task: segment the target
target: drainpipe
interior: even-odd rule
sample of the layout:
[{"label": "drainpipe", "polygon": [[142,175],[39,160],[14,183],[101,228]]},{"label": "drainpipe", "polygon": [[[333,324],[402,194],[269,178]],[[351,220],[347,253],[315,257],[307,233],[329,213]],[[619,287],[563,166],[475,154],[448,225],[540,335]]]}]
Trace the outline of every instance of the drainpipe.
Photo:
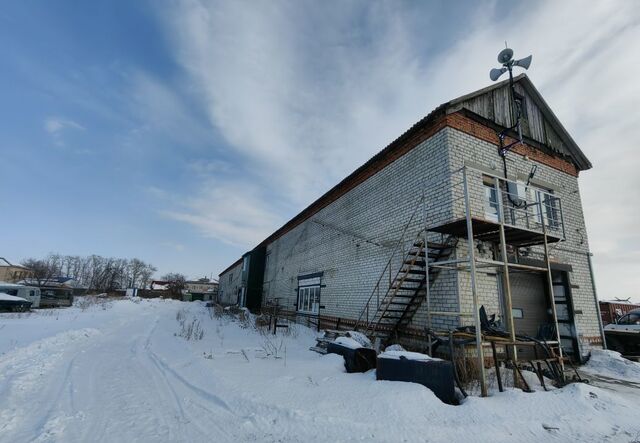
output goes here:
[{"label": "drainpipe", "polygon": [[593,254],[590,252],[586,253],[588,259],[588,263],[589,269],[592,285],[598,319],[598,322],[603,343],[603,348],[607,350],[607,347],[600,309],[599,304],[595,282],[592,262],[592,258]]}]

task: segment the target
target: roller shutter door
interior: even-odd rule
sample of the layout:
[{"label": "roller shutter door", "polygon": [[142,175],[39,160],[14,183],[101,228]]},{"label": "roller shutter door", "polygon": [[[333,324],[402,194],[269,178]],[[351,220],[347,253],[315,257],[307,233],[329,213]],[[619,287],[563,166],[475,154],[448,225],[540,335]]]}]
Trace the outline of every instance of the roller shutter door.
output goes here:
[{"label": "roller shutter door", "polygon": [[517,334],[524,334],[536,337],[538,333],[539,326],[551,322],[551,316],[548,312],[548,305],[545,292],[545,283],[544,276],[539,273],[511,272],[510,278],[512,297],[512,305],[514,312],[514,324]]}]

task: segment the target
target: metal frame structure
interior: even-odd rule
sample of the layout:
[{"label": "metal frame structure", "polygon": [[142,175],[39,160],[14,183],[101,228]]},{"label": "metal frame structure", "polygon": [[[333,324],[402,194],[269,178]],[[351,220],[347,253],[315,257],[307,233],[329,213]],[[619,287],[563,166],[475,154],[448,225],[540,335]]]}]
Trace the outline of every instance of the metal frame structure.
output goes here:
[{"label": "metal frame structure", "polygon": [[[414,299],[420,290],[424,290],[424,297],[420,302],[426,306],[429,354],[432,350],[431,333],[435,317],[472,317],[475,328],[474,342],[477,352],[479,375],[482,396],[487,395],[484,347],[497,344],[482,334],[477,275],[487,268],[499,269],[502,277],[502,291],[496,290],[496,300],[504,299],[504,315],[510,339],[503,342],[517,372],[517,347],[518,341],[512,311],[510,273],[512,269],[547,273],[548,295],[555,327],[555,341],[546,341],[548,345],[559,345],[559,365],[562,366],[562,352],[553,289],[549,244],[562,241],[565,237],[561,201],[551,193],[536,187],[467,166],[454,171],[424,183],[422,192],[400,236],[356,323],[356,329],[360,328],[379,342],[379,338],[390,331],[398,331],[406,325],[417,308],[416,304],[397,302],[396,297],[407,298],[406,294],[398,295],[399,290],[415,290]],[[469,272],[473,312],[459,312],[433,309],[430,277],[442,270]],[[510,260],[509,248],[533,247],[542,247],[543,265],[539,266]],[[407,288],[402,286],[405,281],[417,282],[406,274],[415,271],[406,269],[415,265],[420,254],[424,257],[423,284]],[[497,246],[491,259],[487,258],[476,252],[476,241],[487,242]],[[467,238],[466,256],[459,257],[462,249],[456,247],[459,238]],[[417,214],[421,207],[422,221],[418,221]],[[456,254],[443,253],[448,248]],[[439,236],[442,242],[431,242]],[[456,239],[455,246],[451,246],[451,239]],[[411,231],[411,227],[418,230],[417,234]]]},{"label": "metal frame structure", "polygon": [[[560,199],[547,192],[537,189],[531,194],[528,186],[468,166],[464,167],[451,173],[451,200],[445,196],[440,205],[449,213],[449,221],[440,220],[434,225],[427,216],[426,207],[429,196],[427,190],[422,200],[425,244],[429,247],[426,240],[431,232],[459,235],[467,239],[467,256],[428,264],[425,271],[428,279],[429,267],[437,267],[470,273],[473,313],[432,311],[429,289],[426,293],[427,325],[431,329],[433,317],[445,315],[459,317],[472,316],[475,328],[475,337],[481,392],[483,396],[487,396],[487,386],[485,368],[484,347],[492,344],[483,340],[479,310],[477,279],[478,267],[492,267],[501,269],[505,304],[505,317],[510,337],[510,346],[514,362],[517,358],[516,337],[512,308],[510,277],[510,268],[518,268],[547,273],[548,293],[559,352],[559,360],[562,368],[563,360],[553,289],[549,248],[550,238],[555,242],[564,240],[564,224]],[[509,262],[508,245],[543,246],[544,268]],[[499,243],[500,256],[496,259],[488,260],[477,256],[475,244],[476,239]],[[472,186],[484,187],[483,176],[492,179],[496,197],[496,202],[487,201],[484,196],[478,201],[477,195],[473,195]],[[497,220],[488,220],[478,213],[478,203],[482,203],[481,209],[487,205],[496,205]],[[474,173],[481,181],[478,185],[469,178]],[[463,212],[455,207],[458,200],[463,200]],[[490,223],[496,229],[488,234],[486,222]],[[464,221],[465,229],[461,229],[460,220]],[[455,181],[456,176],[461,176],[461,180]]]}]

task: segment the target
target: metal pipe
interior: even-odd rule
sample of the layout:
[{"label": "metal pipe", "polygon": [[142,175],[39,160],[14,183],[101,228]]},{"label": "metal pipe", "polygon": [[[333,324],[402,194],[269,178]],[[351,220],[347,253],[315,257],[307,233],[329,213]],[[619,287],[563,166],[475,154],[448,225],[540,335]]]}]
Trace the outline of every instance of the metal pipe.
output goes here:
[{"label": "metal pipe", "polygon": [[[556,338],[558,342],[559,361],[562,377],[564,377],[564,366],[562,345],[558,323],[553,287],[552,274],[550,262],[549,252],[546,229],[546,225],[543,220],[542,224],[544,245],[544,252],[547,271],[547,275],[549,294],[552,310],[553,320],[555,324],[556,334]],[[538,203],[541,212],[542,211],[542,207],[541,203]]]},{"label": "metal pipe", "polygon": [[606,338],[602,322],[602,318],[598,300],[596,287],[594,275],[592,262],[592,258],[593,254],[589,252],[587,254],[588,264],[591,280],[594,296],[597,315],[598,317],[598,322],[604,349],[607,349]]},{"label": "metal pipe", "polygon": [[486,376],[484,365],[484,354],[482,344],[482,333],[479,312],[476,282],[475,253],[473,231],[468,185],[467,172],[466,167],[463,171],[464,190],[465,200],[467,229],[469,256],[471,272],[471,285],[473,302],[475,326],[475,335],[477,352],[478,366],[478,370],[480,374],[481,395],[485,398],[488,394]]},{"label": "metal pipe", "polygon": [[[424,188],[423,187],[422,201],[423,199],[422,209],[424,233],[424,242],[425,264],[425,294],[427,314],[427,326],[429,332],[432,328],[430,304],[430,292],[429,269],[428,233],[427,229],[426,206],[426,197]],[[429,356],[432,356],[432,341],[431,334],[428,334],[428,351]]]},{"label": "metal pipe", "polygon": [[[507,324],[509,331],[511,341],[515,342],[516,340],[515,328],[513,316],[513,311],[511,293],[510,279],[505,230],[504,225],[504,218],[502,197],[502,193],[499,185],[499,181],[496,177],[494,183],[496,187],[498,206],[498,214],[500,225],[500,238],[501,256],[503,268],[503,284],[505,291],[505,297]],[[517,361],[517,348],[515,345],[511,347],[514,361]],[[514,372],[514,381],[516,380]]]}]

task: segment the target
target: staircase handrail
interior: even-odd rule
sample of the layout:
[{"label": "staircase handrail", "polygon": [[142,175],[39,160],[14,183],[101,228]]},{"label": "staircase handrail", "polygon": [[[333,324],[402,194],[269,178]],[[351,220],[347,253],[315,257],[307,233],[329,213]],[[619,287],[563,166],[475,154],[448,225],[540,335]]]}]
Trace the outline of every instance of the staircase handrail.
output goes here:
[{"label": "staircase handrail", "polygon": [[[358,318],[354,327],[354,330],[358,330],[363,317],[367,312],[367,327],[369,322],[368,315],[369,308],[374,296],[379,289],[382,279],[390,268],[396,254],[399,250],[405,239],[405,236],[419,208],[425,197],[423,195],[418,201],[415,208],[408,221],[404,227],[400,238],[394,247],[390,256],[367,301],[363,310]],[[377,311],[378,306],[376,306]],[[375,310],[374,315],[375,317]]]}]

